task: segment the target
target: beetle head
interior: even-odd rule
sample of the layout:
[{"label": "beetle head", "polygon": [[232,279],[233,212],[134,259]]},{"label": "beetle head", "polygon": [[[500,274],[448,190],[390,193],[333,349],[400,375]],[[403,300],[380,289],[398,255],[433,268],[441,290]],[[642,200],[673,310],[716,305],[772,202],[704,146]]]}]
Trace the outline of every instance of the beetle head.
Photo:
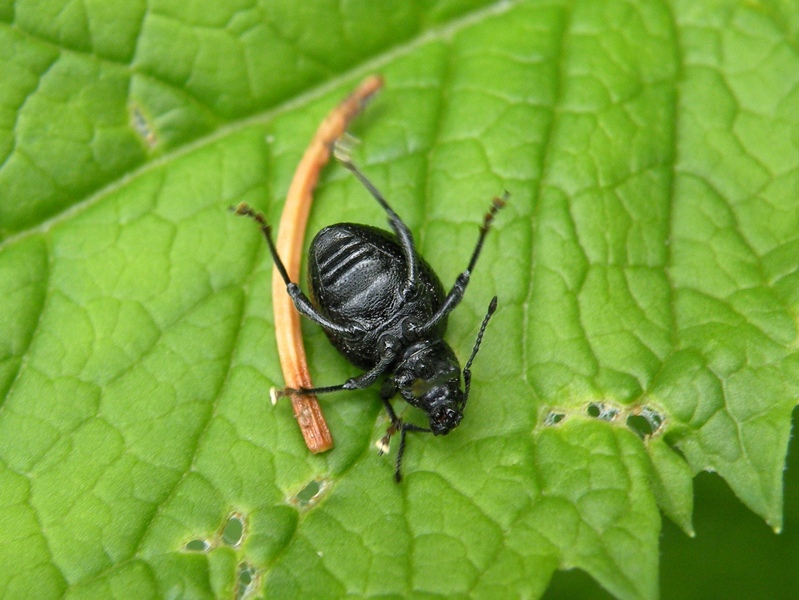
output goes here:
[{"label": "beetle head", "polygon": [[423,399],[427,406],[430,428],[435,435],[445,435],[458,426],[463,417],[464,395],[459,386],[459,381],[454,386],[440,385],[432,389]]},{"label": "beetle head", "polygon": [[462,418],[466,399],[461,387],[461,371],[457,359],[449,346],[442,339],[417,343],[405,352],[395,370],[394,378],[400,393],[407,402],[425,412],[428,416],[431,431],[436,435],[445,435],[458,426]]}]

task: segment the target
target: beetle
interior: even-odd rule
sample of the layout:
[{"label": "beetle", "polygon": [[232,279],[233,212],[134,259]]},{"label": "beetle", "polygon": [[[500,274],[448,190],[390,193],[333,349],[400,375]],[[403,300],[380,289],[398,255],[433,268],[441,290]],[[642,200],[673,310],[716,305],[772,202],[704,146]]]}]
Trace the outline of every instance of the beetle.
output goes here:
[{"label": "beetle", "polygon": [[[250,217],[259,224],[276,267],[298,312],[321,326],[330,341],[350,362],[365,371],[339,385],[297,389],[287,388],[278,393],[309,395],[367,388],[384,376],[380,397],[392,423],[379,445],[381,454],[386,451],[392,433],[401,434],[394,474],[396,482],[401,482],[401,465],[408,431],[446,435],[461,422],[470,391],[472,363],[477,355],[485,330],[497,306],[496,295],[491,301],[476,338],[471,354],[462,371],[453,350],[443,339],[449,313],[461,302],[495,214],[505,206],[509,193],[494,198],[481,226],[477,242],[466,269],[458,275],[452,288],[446,294],[438,276],[416,250],[410,230],[366,176],[358,169],[341,146],[335,145],[335,156],[360,182],[385,211],[392,232],[363,224],[341,223],[323,228],[317,233],[310,246],[308,273],[312,295],[310,300],[289,277],[275,247],[270,228],[263,215],[243,203],[232,209],[237,214]],[[429,428],[404,421],[398,417],[390,401],[398,393],[409,404],[420,409],[428,416]],[[461,389],[461,374],[465,384]]]}]

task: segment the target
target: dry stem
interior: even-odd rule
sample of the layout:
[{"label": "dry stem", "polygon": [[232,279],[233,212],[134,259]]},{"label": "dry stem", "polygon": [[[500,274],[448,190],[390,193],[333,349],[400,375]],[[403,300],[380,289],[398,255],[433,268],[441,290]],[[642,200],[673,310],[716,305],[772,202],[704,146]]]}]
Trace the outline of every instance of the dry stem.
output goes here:
[{"label": "dry stem", "polygon": [[[288,192],[278,229],[276,248],[292,281],[298,281],[305,230],[312,201],[312,192],[318,180],[320,171],[329,160],[333,143],[346,132],[347,126],[358,114],[367,100],[381,88],[383,84],[382,77],[374,75],[365,79],[353,93],[332,110],[320,126],[305,152],[296,170]],[[293,388],[313,388],[301,334],[299,316],[286,292],[285,284],[276,268],[273,272],[272,292],[277,342],[280,360],[286,386]],[[333,447],[333,440],[315,396],[290,395],[293,409],[308,448],[312,453],[321,453]]]}]

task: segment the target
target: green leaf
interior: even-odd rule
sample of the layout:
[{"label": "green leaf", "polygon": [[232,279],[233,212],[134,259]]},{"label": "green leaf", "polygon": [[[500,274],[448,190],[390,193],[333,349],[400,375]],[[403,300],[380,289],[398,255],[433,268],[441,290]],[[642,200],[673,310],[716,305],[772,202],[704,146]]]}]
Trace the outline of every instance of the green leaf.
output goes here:
[{"label": "green leaf", "polygon": [[[799,387],[799,204],[799,6],[789,2],[501,1],[190,3],[50,2],[0,2],[0,589],[4,598],[195,598],[388,596],[541,597],[557,570],[581,569],[618,598],[653,598],[678,584],[659,580],[660,510],[689,535],[693,530],[693,475],[714,470],[745,505],[779,532],[783,523],[783,469]],[[353,126],[357,161],[411,228],[419,248],[448,287],[465,265],[491,197],[508,189],[512,200],[495,221],[465,299],[450,319],[447,338],[462,358],[467,355],[491,296],[499,294],[499,307],[474,366],[472,394],[463,425],[446,437],[409,436],[403,484],[392,480],[393,453],[379,457],[372,446],[389,425],[373,390],[322,398],[337,447],[325,455],[308,454],[288,404],[268,405],[268,388],[281,385],[270,294],[272,264],[257,228],[225,209],[246,200],[276,222],[296,164],[320,120],[366,73],[382,72],[387,87]],[[317,191],[308,233],[340,220],[383,225],[386,216],[344,168],[329,166]],[[304,323],[311,371],[319,385],[338,383],[358,372],[333,350],[318,327]]]}]

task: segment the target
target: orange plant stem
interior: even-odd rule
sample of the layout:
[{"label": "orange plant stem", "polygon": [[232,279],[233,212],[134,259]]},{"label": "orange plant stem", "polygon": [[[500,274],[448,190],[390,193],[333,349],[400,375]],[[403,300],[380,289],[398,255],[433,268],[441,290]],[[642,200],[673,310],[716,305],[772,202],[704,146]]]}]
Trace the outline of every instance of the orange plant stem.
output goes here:
[{"label": "orange plant stem", "polygon": [[[359,113],[367,100],[383,86],[383,77],[374,75],[365,79],[351,95],[334,108],[320,125],[297,167],[288,192],[279,225],[276,246],[292,281],[299,281],[301,257],[306,226],[312,202],[312,193],[318,181],[320,172],[329,159],[334,142],[344,134],[348,125]],[[278,351],[286,386],[294,388],[312,388],[312,384],[301,334],[299,315],[286,291],[286,286],[276,268],[273,272],[272,293]],[[333,447],[333,440],[316,397],[292,395],[291,400],[294,412],[307,446],[312,453],[321,453]]]}]

